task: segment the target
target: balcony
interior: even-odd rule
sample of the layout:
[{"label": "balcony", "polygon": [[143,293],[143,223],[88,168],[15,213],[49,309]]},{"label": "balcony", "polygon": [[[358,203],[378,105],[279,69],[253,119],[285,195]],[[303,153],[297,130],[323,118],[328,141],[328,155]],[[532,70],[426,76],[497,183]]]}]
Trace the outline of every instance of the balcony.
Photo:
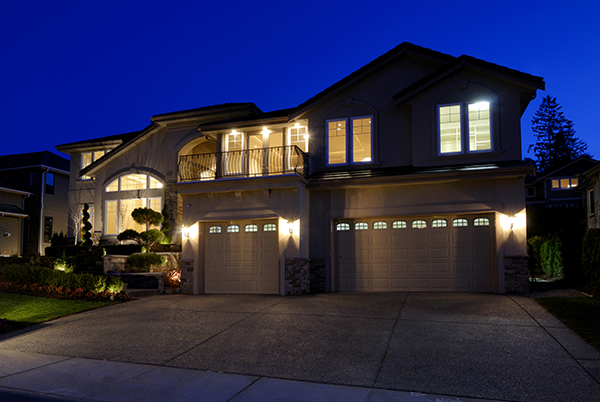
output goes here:
[{"label": "balcony", "polygon": [[304,153],[298,146],[288,146],[247,150],[188,155],[179,156],[178,173],[179,181],[183,182],[220,179],[230,177],[252,177],[280,175],[294,173],[306,176],[308,172],[308,154]]}]

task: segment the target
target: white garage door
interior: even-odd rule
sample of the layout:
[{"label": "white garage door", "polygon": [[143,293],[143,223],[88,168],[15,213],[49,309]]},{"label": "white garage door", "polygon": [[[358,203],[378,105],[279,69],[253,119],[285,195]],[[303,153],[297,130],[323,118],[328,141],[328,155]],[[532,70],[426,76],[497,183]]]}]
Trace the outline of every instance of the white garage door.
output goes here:
[{"label": "white garage door", "polygon": [[279,294],[278,265],[278,229],[276,220],[268,221],[247,221],[221,222],[206,224],[205,235],[206,242],[205,257],[205,293],[234,294]]},{"label": "white garage door", "polygon": [[334,223],[335,236],[336,288],[340,291],[439,291],[490,292],[494,291],[494,238],[493,215],[383,219],[341,220]]}]

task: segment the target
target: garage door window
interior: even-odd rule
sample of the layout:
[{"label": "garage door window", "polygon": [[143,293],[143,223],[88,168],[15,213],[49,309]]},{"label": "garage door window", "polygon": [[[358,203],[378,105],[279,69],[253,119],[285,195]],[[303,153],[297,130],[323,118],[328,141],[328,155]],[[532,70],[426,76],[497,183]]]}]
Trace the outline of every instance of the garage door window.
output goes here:
[{"label": "garage door window", "polygon": [[479,226],[477,227],[485,226],[489,226],[489,219],[487,218],[476,218],[474,221],[474,226]]},{"label": "garage door window", "polygon": [[387,222],[375,222],[373,225],[373,229],[378,230],[388,229],[387,228]]},{"label": "garage door window", "polygon": [[422,229],[427,227],[427,224],[425,220],[416,220],[412,222],[412,228],[415,229]]},{"label": "garage door window", "polygon": [[227,228],[227,233],[238,233],[240,231],[239,226],[240,225],[229,225]]},{"label": "garage door window", "polygon": [[432,221],[432,228],[442,228],[447,227],[447,221],[444,219],[436,219]]},{"label": "garage door window", "polygon": [[336,230],[339,231],[349,231],[350,229],[350,224],[348,223],[338,223],[336,226]]},{"label": "garage door window", "polygon": [[463,218],[453,219],[453,227],[464,227],[468,226],[468,220]]},{"label": "garage door window", "polygon": [[221,233],[221,226],[210,226],[209,229],[209,233],[212,234],[216,234]]},{"label": "garage door window", "polygon": [[245,225],[245,232],[258,232],[258,226],[254,224],[249,224],[251,225]]},{"label": "garage door window", "polygon": [[392,228],[395,229],[405,229],[407,228],[407,224],[406,221],[394,221],[392,225]]},{"label": "garage door window", "polygon": [[355,230],[368,230],[368,224],[364,222],[360,222],[355,224]]},{"label": "garage door window", "polygon": [[263,227],[263,231],[266,232],[276,231],[277,229],[277,228],[276,224],[265,224]]}]

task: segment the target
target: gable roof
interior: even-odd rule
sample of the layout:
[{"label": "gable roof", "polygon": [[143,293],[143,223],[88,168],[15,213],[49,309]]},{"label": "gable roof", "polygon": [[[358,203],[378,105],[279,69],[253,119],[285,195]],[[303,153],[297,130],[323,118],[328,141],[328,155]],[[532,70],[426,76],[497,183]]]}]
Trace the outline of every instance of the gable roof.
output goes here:
[{"label": "gable roof", "polygon": [[69,173],[70,161],[60,156],[48,151],[42,151],[40,152],[26,153],[0,156],[0,170],[9,170],[21,168],[42,167],[47,167],[63,171]]}]

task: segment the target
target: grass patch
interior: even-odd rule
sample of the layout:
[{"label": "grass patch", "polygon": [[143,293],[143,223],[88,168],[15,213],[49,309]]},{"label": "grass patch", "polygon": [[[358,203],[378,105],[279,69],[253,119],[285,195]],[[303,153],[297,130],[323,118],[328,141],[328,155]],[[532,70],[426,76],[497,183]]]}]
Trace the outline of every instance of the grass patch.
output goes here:
[{"label": "grass patch", "polygon": [[542,306],[588,343],[600,352],[600,320],[597,318],[600,317],[600,299],[596,298],[580,297],[564,298],[536,298],[535,301]]},{"label": "grass patch", "polygon": [[0,319],[4,319],[8,320],[8,325],[0,326],[0,333],[4,333],[16,329],[44,322],[77,313],[117,303],[115,302],[99,302],[79,300],[70,300],[54,299],[17,294],[0,292]]}]

